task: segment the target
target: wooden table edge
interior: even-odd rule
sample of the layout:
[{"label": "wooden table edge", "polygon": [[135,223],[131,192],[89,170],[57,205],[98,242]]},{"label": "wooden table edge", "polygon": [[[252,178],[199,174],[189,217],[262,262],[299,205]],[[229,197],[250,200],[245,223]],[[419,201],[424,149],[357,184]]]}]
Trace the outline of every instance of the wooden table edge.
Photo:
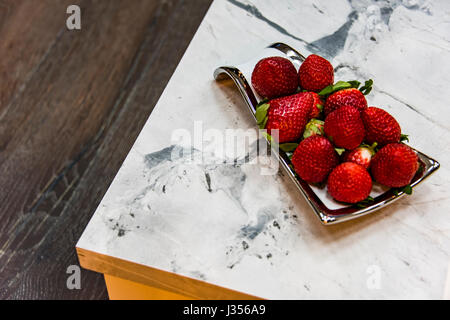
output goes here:
[{"label": "wooden table edge", "polygon": [[230,289],[215,285],[199,280],[183,276],[173,273],[111,256],[102,254],[82,248],[76,247],[79,262],[81,267],[93,271],[139,283],[147,286],[156,288],[196,299],[205,300],[264,300],[261,298]]}]

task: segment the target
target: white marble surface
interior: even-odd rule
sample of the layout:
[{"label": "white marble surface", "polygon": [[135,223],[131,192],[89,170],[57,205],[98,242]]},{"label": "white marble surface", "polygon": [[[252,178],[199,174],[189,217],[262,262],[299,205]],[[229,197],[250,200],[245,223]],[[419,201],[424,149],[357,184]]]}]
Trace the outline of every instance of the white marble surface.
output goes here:
[{"label": "white marble surface", "polygon": [[[344,1],[275,1],[215,0],[132,149],[78,243],[78,247],[172,272],[268,299],[363,298],[439,298],[443,296],[450,255],[450,171],[450,96],[445,93],[450,84],[450,1]],[[291,182],[282,174],[262,175],[258,164],[235,165],[222,162],[219,156],[204,155],[210,162],[198,165],[186,156],[169,159],[174,148],[171,136],[174,130],[183,128],[192,132],[196,121],[203,121],[203,129],[254,128],[255,124],[234,86],[213,81],[212,72],[218,65],[231,65],[248,60],[269,44],[278,41],[285,42],[305,53],[316,52],[329,58],[335,67],[337,79],[375,79],[375,85],[368,104],[384,107],[398,119],[404,133],[410,134],[410,144],[439,161],[442,168],[416,189],[415,193],[372,215],[334,226],[323,226]]]}]

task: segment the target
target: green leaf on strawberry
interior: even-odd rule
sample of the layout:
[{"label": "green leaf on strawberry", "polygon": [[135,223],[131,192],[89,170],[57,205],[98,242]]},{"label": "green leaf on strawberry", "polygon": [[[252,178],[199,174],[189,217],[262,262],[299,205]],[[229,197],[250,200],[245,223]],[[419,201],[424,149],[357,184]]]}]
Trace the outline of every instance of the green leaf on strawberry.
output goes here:
[{"label": "green leaf on strawberry", "polygon": [[338,154],[340,157],[345,151],[345,149],[343,148],[335,148],[335,150]]},{"label": "green leaf on strawberry", "polygon": [[260,129],[264,129],[267,122],[268,117],[267,116],[268,110],[270,106],[270,104],[268,103],[264,103],[259,105],[258,105],[256,109],[255,115],[257,122],[258,125]]},{"label": "green leaf on strawberry", "polygon": [[295,150],[298,146],[298,143],[284,143],[279,145],[280,150],[284,151],[285,152],[291,152]]},{"label": "green leaf on strawberry", "polygon": [[420,164],[418,169],[416,173],[416,175],[422,175],[422,173],[423,173],[425,169],[423,165],[421,164]]},{"label": "green leaf on strawberry", "polygon": [[372,89],[373,81],[374,80],[370,79],[366,81],[365,82],[364,86],[363,86],[359,89],[364,95],[368,95],[371,91]]},{"label": "green leaf on strawberry", "polygon": [[262,135],[266,138],[269,143],[272,150],[276,150],[275,151],[277,154],[279,149],[280,149],[280,145],[275,141],[271,135],[264,130],[262,133]]},{"label": "green leaf on strawberry", "polygon": [[327,97],[333,93],[341,90],[350,88],[354,88],[358,89],[361,83],[359,81],[355,80],[350,80],[352,81],[339,81],[332,85],[326,86],[323,90],[319,92],[319,95],[323,97]]},{"label": "green leaf on strawberry", "polygon": [[256,106],[256,109],[262,105],[268,103],[270,100],[266,98],[262,99]]},{"label": "green leaf on strawberry", "polygon": [[358,207],[363,208],[364,208],[370,205],[374,202],[374,198],[370,196],[369,195],[366,199],[361,201],[356,204]]},{"label": "green leaf on strawberry", "polygon": [[321,91],[319,93],[320,96],[327,96],[337,91],[347,88],[351,88],[352,86],[352,84],[348,82],[343,81],[339,81],[334,84],[326,87]]},{"label": "green leaf on strawberry", "polygon": [[262,135],[270,142],[272,141],[272,137],[269,133],[265,132],[262,132]]},{"label": "green leaf on strawberry", "polygon": [[[327,86],[323,90],[319,92],[319,95],[325,98],[333,93],[341,90],[350,88],[354,88],[358,89],[358,88],[361,84],[362,83],[356,80],[352,80],[350,81],[339,81],[332,85]],[[359,90],[365,95],[369,94],[372,89],[373,81],[374,80],[370,79],[366,81],[365,82],[365,83]]]},{"label": "green leaf on strawberry", "polygon": [[397,188],[393,189],[393,191],[394,195],[399,196],[400,192],[402,192],[408,195],[411,195],[413,190],[411,185],[407,185],[402,188]]},{"label": "green leaf on strawberry", "polygon": [[350,83],[352,88],[354,88],[358,89],[361,83],[360,82],[356,80],[351,80],[353,81],[348,81],[348,83]]},{"label": "green leaf on strawberry", "polygon": [[260,130],[261,129],[264,129],[266,126],[268,119],[267,115],[264,119],[263,123],[259,125]]},{"label": "green leaf on strawberry", "polygon": [[408,185],[406,186],[401,190],[406,194],[411,195],[412,193],[412,186],[410,185]]},{"label": "green leaf on strawberry", "polygon": [[402,134],[401,133],[400,142],[409,142],[409,138],[408,135]]}]

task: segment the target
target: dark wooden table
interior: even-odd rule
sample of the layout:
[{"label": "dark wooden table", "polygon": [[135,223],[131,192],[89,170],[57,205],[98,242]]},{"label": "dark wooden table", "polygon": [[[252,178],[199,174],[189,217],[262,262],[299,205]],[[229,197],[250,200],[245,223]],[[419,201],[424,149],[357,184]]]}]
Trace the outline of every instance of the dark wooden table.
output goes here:
[{"label": "dark wooden table", "polygon": [[81,269],[81,290],[69,290],[66,285],[68,266],[79,265],[74,248],[77,241],[148,117],[207,10],[212,0],[80,0],[76,2],[81,8],[81,30],[69,31],[66,26],[66,8],[75,1],[67,0],[0,0],[0,288],[0,299],[107,299],[107,294],[102,275]]}]

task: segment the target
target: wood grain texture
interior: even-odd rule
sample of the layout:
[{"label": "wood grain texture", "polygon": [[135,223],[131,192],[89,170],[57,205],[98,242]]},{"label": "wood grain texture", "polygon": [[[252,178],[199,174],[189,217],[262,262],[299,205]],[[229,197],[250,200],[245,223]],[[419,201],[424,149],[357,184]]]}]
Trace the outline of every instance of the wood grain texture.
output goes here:
[{"label": "wood grain texture", "polygon": [[210,0],[183,1],[119,0],[78,1],[82,11],[82,31],[67,31],[65,24],[67,6],[71,1],[2,0],[0,6],[0,154],[0,299],[107,299],[103,276],[83,269],[80,290],[67,290],[66,285],[66,269],[69,265],[78,264],[74,247],[83,230],[115,175],[163,90],[210,4]]}]

